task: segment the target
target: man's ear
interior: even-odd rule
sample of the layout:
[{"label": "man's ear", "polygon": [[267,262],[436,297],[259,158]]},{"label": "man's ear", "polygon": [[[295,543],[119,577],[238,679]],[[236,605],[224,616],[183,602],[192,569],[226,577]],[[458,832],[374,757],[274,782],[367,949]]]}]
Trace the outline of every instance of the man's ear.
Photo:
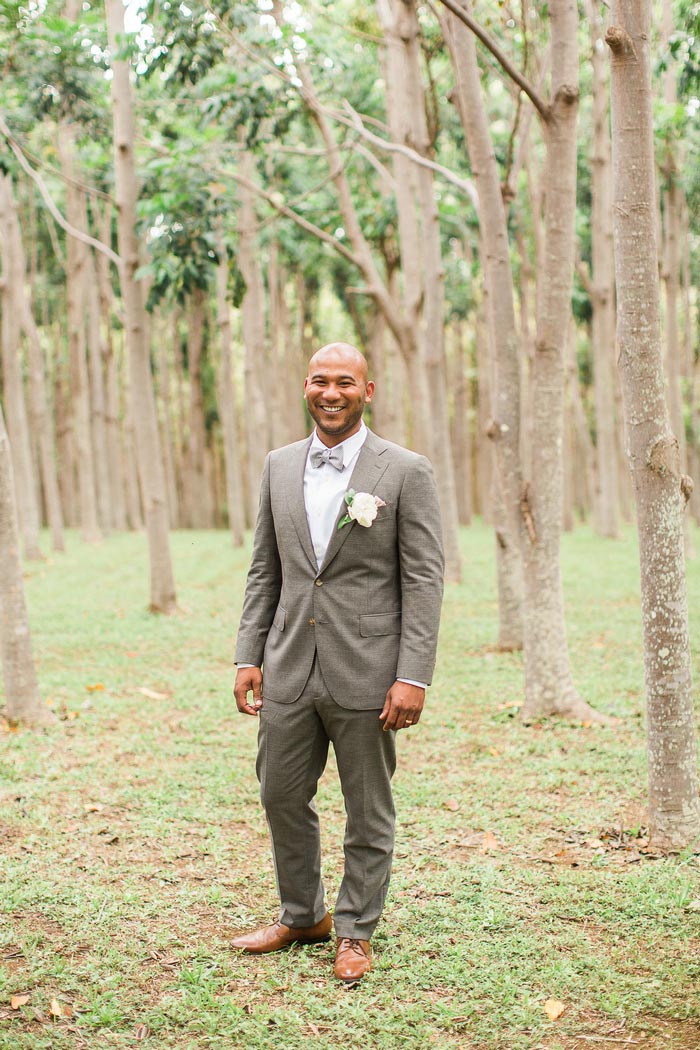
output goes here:
[{"label": "man's ear", "polygon": [[373,394],[375,390],[375,383],[371,380],[366,383],[365,403],[369,403],[371,401]]}]

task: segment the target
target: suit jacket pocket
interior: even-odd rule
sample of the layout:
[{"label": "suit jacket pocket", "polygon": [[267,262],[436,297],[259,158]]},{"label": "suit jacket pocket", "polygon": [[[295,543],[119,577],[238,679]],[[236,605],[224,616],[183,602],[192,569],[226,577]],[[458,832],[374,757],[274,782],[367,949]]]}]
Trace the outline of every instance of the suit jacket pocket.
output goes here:
[{"label": "suit jacket pocket", "polygon": [[285,630],[286,617],[286,613],[285,609],[278,605],[273,621],[273,626],[277,628],[281,632]]},{"label": "suit jacket pocket", "polygon": [[391,635],[397,635],[401,633],[401,611],[384,613],[368,614],[360,616],[360,635],[364,637]]}]

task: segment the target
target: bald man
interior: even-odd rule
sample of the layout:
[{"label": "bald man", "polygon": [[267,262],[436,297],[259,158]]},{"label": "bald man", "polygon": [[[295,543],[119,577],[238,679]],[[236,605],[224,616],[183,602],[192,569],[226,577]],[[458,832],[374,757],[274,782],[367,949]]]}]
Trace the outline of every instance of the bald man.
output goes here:
[{"label": "bald man", "polygon": [[[252,556],[237,643],[235,697],[240,713],[259,717],[257,772],[269,828],[281,907],[277,922],[234,938],[233,945],[253,955],[328,940],[334,924],[336,936],[335,977],[349,984],[359,981],[372,967],[370,940],[380,918],[389,883],[394,843],[394,808],[391,789],[397,732],[418,725],[435,663],[444,569],[438,498],[429,460],[372,434],[361,418],[375,391],[362,353],[347,343],[331,343],[312,355],[303,393],[316,429],[309,438],[272,452],[266,458]],[[334,747],[347,816],[344,846],[345,869],[332,918],[327,910],[321,875],[319,824],[314,798],[331,742]]]}]

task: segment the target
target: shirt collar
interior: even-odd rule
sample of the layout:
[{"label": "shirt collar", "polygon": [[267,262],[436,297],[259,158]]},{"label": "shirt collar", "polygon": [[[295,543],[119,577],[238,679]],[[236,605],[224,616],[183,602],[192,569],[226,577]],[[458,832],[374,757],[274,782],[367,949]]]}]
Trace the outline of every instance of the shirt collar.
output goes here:
[{"label": "shirt collar", "polygon": [[[361,424],[359,431],[334,447],[342,449],[343,453],[343,468],[347,467],[348,464],[358,452],[366,440],[368,430],[363,420]],[[327,447],[320,439],[315,428],[314,430],[310,448],[316,448],[325,449]]]}]

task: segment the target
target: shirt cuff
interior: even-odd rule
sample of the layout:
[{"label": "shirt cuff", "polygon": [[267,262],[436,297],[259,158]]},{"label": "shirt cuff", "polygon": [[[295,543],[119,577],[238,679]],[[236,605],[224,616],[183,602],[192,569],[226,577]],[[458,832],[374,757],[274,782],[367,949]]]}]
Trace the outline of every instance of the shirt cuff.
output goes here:
[{"label": "shirt cuff", "polygon": [[245,663],[237,663],[236,665],[239,669],[244,668],[254,667],[257,665]]},{"label": "shirt cuff", "polygon": [[427,685],[425,683],[407,679],[403,678],[397,678],[397,681],[403,682],[403,683],[412,685],[423,689],[427,689]]}]

